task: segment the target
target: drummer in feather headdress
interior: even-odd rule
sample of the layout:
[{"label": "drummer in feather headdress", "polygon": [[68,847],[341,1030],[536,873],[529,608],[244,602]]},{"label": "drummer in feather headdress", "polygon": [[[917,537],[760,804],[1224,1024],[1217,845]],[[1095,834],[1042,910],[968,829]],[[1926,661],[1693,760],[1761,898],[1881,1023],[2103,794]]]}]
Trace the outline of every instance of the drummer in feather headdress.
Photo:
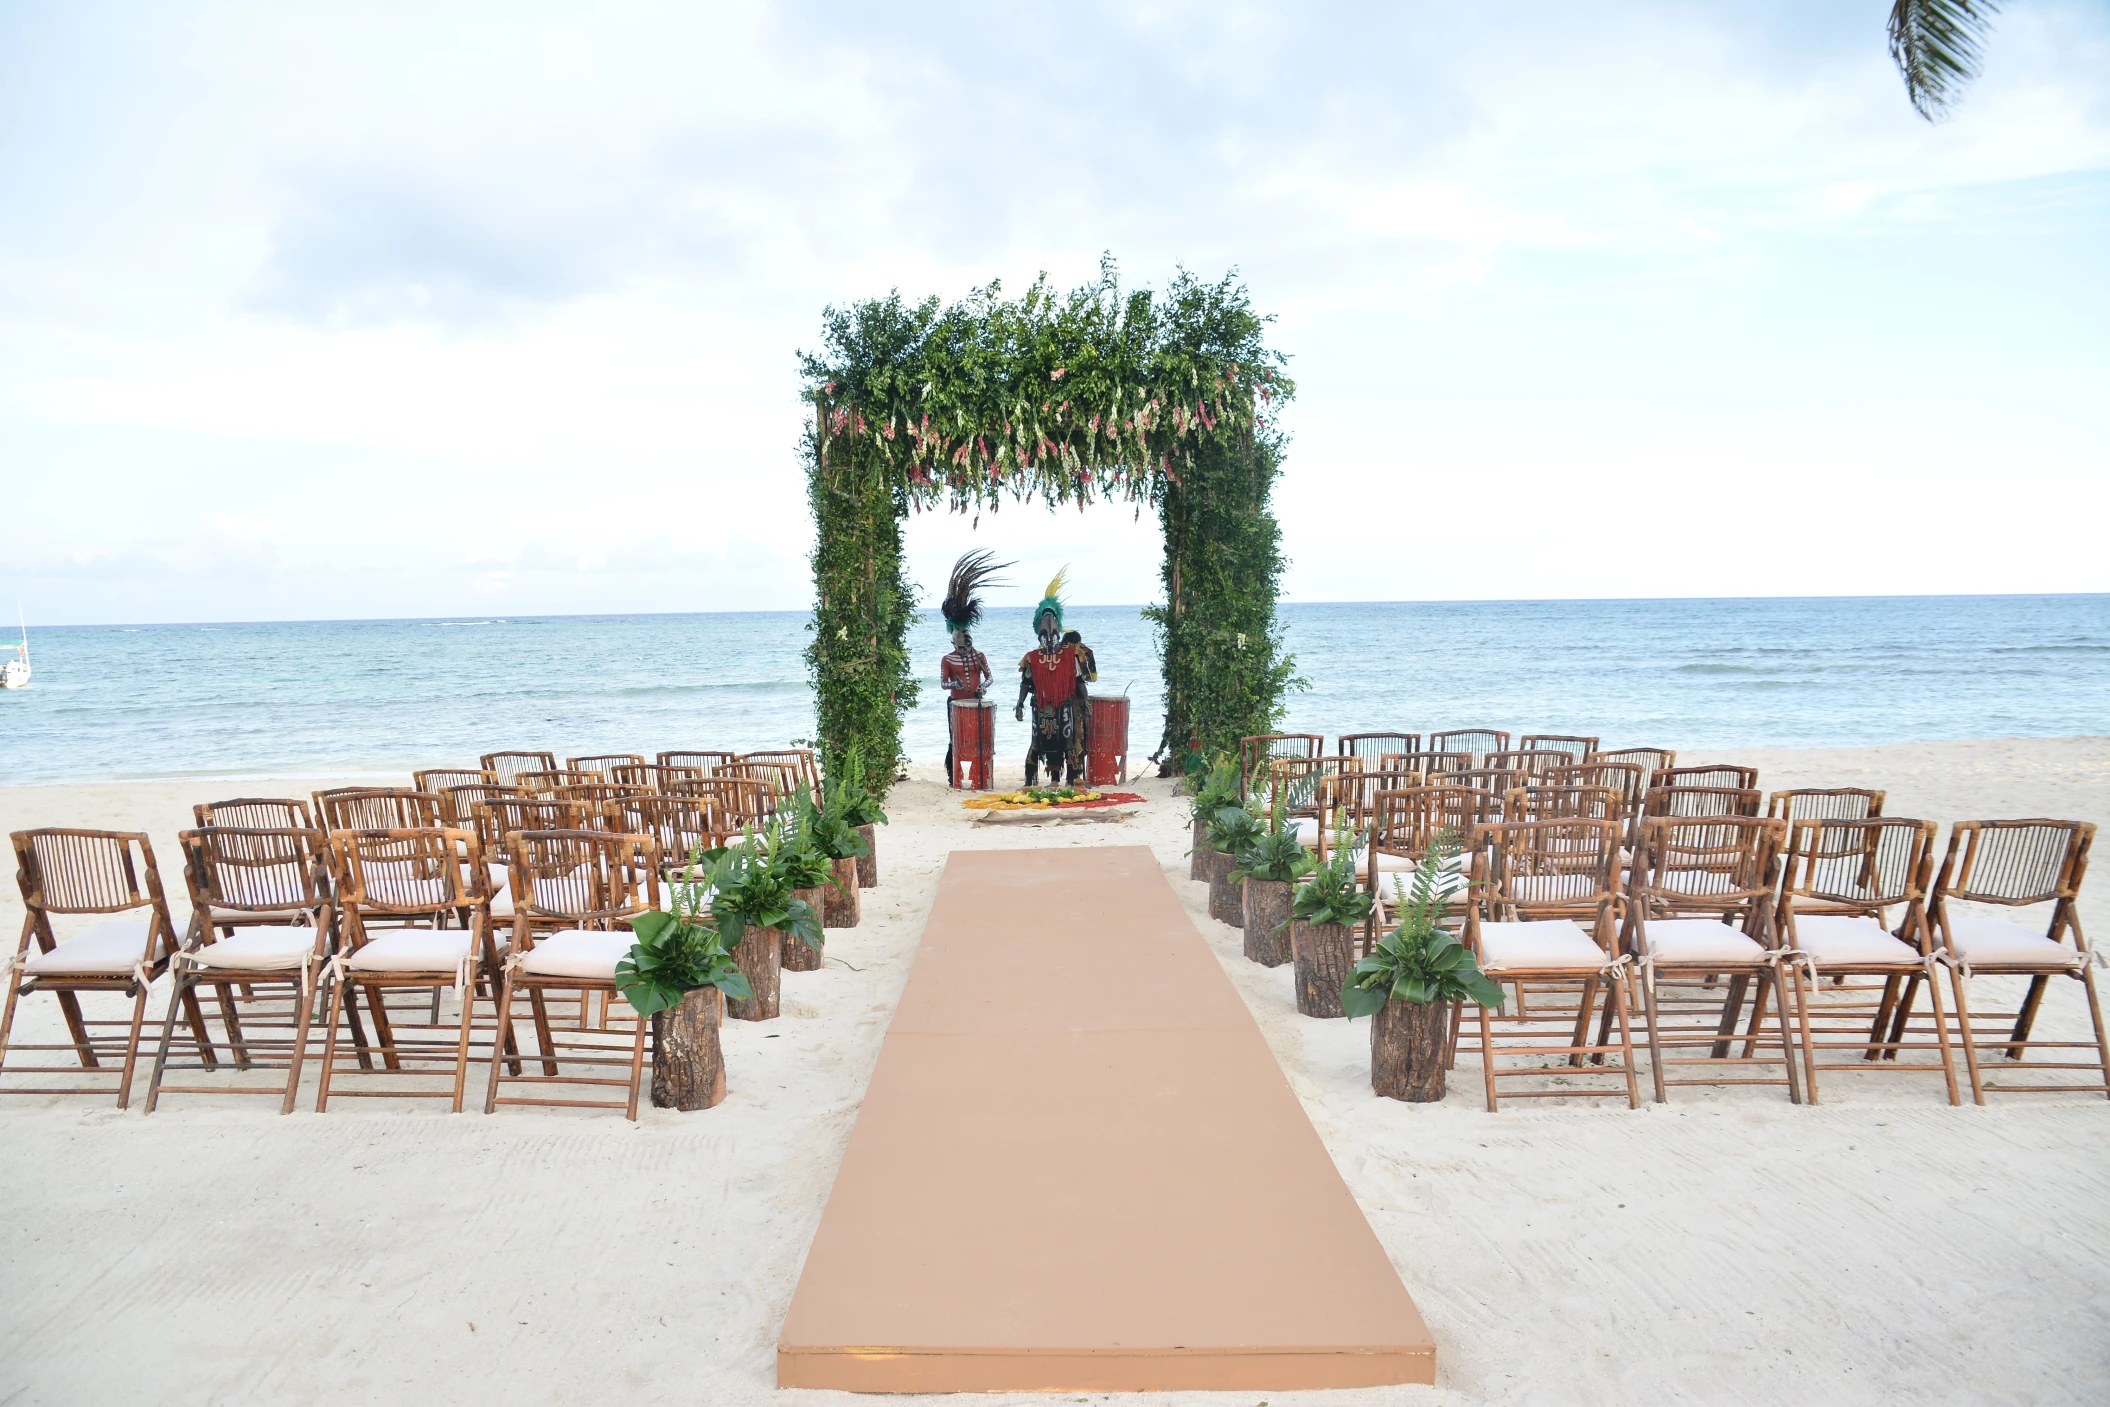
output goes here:
[{"label": "drummer in feather headdress", "polygon": [[[995,574],[1013,564],[993,564],[993,553],[984,550],[964,554],[953,567],[940,608],[954,647],[940,662],[940,680],[950,700],[981,700],[994,677],[986,655],[974,647],[971,631],[979,622],[982,609],[979,592],[988,586],[1001,585]],[[948,781],[953,778],[952,708],[948,702],[948,747],[946,763]],[[976,790],[987,790],[993,781],[985,775],[974,778]],[[970,763],[979,763],[979,758],[969,758]]]},{"label": "drummer in feather headdress", "polygon": [[1067,776],[1070,785],[1083,785],[1085,777],[1088,708],[1085,670],[1080,646],[1064,642],[1063,607],[1059,594],[1066,580],[1066,568],[1051,581],[1034,614],[1034,627],[1039,644],[1020,660],[1020,688],[1014,717],[1023,721],[1028,698],[1033,702],[1033,723],[1025,769],[1027,786],[1037,785],[1040,764],[1047,764],[1049,786],[1061,786]]}]

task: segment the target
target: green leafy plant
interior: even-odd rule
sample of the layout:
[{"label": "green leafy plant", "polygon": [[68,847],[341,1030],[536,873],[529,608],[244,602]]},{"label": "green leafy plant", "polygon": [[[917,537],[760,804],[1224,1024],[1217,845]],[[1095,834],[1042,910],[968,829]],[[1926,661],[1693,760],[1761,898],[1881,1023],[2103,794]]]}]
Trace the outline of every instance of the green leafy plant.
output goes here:
[{"label": "green leafy plant", "polygon": [[1308,849],[1298,840],[1293,819],[1287,816],[1279,796],[1272,805],[1267,824],[1236,853],[1236,865],[1229,877],[1237,882],[1249,878],[1263,881],[1292,882],[1311,872],[1315,862]]},{"label": "green leafy plant", "polygon": [[[723,943],[719,929],[704,908],[704,888],[694,882],[673,885],[670,910],[655,910],[635,915],[631,921],[635,941],[631,951],[618,961],[615,972],[620,993],[642,1018],[678,1005],[688,991],[715,986],[732,999],[751,999],[752,989]],[[691,856],[691,870],[707,863],[701,848]]]},{"label": "green leafy plant", "polygon": [[[818,949],[824,941],[820,915],[793,891],[817,887],[827,881],[826,862],[809,846],[802,846],[789,834],[782,818],[775,818],[759,831],[749,828],[740,841],[709,857],[705,882],[711,892],[710,910],[728,950],[738,947],[748,928],[775,928]],[[814,862],[824,867],[818,877],[812,877]]]},{"label": "green leafy plant", "polygon": [[880,799],[866,787],[862,748],[853,743],[842,750],[842,754],[827,767],[824,785],[824,804],[836,808],[847,825],[854,829],[868,825],[889,824]]},{"label": "green leafy plant", "polygon": [[1207,834],[1213,849],[1236,857],[1263,832],[1263,823],[1259,815],[1245,804],[1219,806],[1207,822]]},{"label": "green leafy plant", "polygon": [[843,804],[843,784],[832,780],[824,783],[818,802],[801,787],[798,796],[798,833],[812,848],[829,861],[856,858],[870,853],[870,847],[849,817]]},{"label": "green leafy plant", "polygon": [[1343,1008],[1349,1017],[1372,1015],[1392,1000],[1421,1004],[1470,1000],[1490,1009],[1502,1005],[1503,989],[1481,970],[1471,950],[1441,926],[1456,888],[1456,877],[1445,864],[1458,850],[1455,834],[1447,829],[1435,839],[1415,870],[1410,890],[1394,880],[1401,922],[1381,938],[1373,951],[1356,965],[1343,986]]},{"label": "green leafy plant", "polygon": [[1234,758],[1218,753],[1209,762],[1205,768],[1194,774],[1189,816],[1208,820],[1223,806],[1240,804],[1242,799],[1238,764]]},{"label": "green leafy plant", "polygon": [[1291,912],[1293,917],[1309,925],[1352,925],[1362,923],[1370,914],[1374,903],[1373,895],[1358,888],[1355,860],[1358,839],[1346,828],[1345,821],[1336,828],[1330,851],[1323,863],[1317,864],[1293,896]]}]

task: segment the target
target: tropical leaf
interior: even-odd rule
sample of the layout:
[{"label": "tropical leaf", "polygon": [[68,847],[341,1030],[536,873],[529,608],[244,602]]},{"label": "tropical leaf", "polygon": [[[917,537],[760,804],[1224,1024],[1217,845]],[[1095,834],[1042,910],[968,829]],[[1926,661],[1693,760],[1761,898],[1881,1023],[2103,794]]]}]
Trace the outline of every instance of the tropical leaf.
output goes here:
[{"label": "tropical leaf", "polygon": [[1982,62],[1981,43],[2000,0],[1895,0],[1888,22],[1890,52],[1906,84],[1909,99],[1916,110],[1930,122],[1947,115],[1967,85],[1980,74]]}]

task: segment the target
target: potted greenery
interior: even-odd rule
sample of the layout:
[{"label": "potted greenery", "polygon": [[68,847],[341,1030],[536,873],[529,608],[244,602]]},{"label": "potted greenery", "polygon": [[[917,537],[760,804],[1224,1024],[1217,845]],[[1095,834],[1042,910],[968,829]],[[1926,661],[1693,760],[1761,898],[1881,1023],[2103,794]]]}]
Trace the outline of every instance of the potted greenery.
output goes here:
[{"label": "potted greenery", "polygon": [[1445,864],[1456,851],[1455,836],[1445,831],[1430,848],[1416,869],[1410,893],[1394,881],[1401,921],[1355,967],[1343,987],[1342,1002],[1348,1017],[1371,1015],[1371,1080],[1376,1094],[1410,1102],[1436,1102],[1444,1098],[1450,1019],[1457,1004],[1468,999],[1491,1009],[1503,1003],[1504,990],[1481,970],[1472,952],[1440,924],[1460,883]]},{"label": "potted greenery", "polygon": [[[653,1106],[691,1111],[713,1107],[724,1098],[726,1082],[720,1034],[726,998],[750,999],[752,987],[722,943],[720,933],[702,907],[700,884],[674,884],[671,909],[639,913],[631,921],[635,944],[615,969],[620,992],[640,1018],[651,1020],[654,1050],[651,1095]],[[691,865],[702,864],[700,850]]]},{"label": "potted greenery", "polygon": [[736,1020],[768,1020],[779,1015],[783,942],[789,936],[817,953],[823,938],[818,912],[796,895],[794,881],[805,877],[780,860],[789,844],[782,819],[772,820],[760,833],[750,828],[739,842],[711,856],[704,881],[713,892],[710,907],[723,941],[752,988],[750,998],[729,1000],[729,1014]]},{"label": "potted greenery", "polygon": [[845,808],[846,784],[830,777],[824,784],[818,803],[801,791],[799,832],[829,863],[831,872],[824,891],[822,903],[824,928],[854,928],[861,922],[860,887],[857,870],[860,857],[869,854],[870,846]]},{"label": "potted greenery", "polygon": [[1291,935],[1297,1007],[1306,1016],[1327,1018],[1342,1016],[1341,993],[1353,961],[1353,932],[1372,912],[1373,896],[1357,888],[1355,840],[1343,823],[1335,832],[1330,852],[1296,891],[1291,906]]},{"label": "potted greenery", "polygon": [[1239,804],[1241,800],[1237,765],[1232,760],[1220,756],[1207,767],[1190,770],[1188,778],[1192,793],[1191,810],[1192,845],[1190,852],[1190,879],[1206,881],[1211,877],[1207,828],[1209,819],[1223,806]]},{"label": "potted greenery", "polygon": [[840,783],[838,803],[844,822],[856,831],[866,848],[856,855],[857,884],[861,888],[875,887],[878,882],[876,851],[876,826],[889,823],[879,799],[864,784],[864,768],[861,749],[853,745],[845,750],[837,764],[827,770],[830,784]]},{"label": "potted greenery", "polygon": [[1242,926],[1245,921],[1242,887],[1233,876],[1239,854],[1262,832],[1262,821],[1246,804],[1232,804],[1218,807],[1206,826],[1209,846],[1209,911],[1212,917],[1235,926]]},{"label": "potted greenery", "polygon": [[1239,853],[1230,878],[1242,884],[1245,927],[1244,953],[1248,959],[1273,968],[1290,960],[1289,924],[1293,885],[1314,867],[1309,853],[1298,839],[1294,822],[1286,817],[1279,797],[1271,810],[1267,826],[1258,832]]},{"label": "potted greenery", "polygon": [[771,851],[771,863],[789,887],[793,899],[807,906],[816,920],[815,942],[783,944],[780,956],[782,971],[817,971],[824,965],[822,947],[825,940],[825,895],[836,876],[834,861],[820,846],[808,824],[816,815],[809,793],[801,786],[794,794],[787,817],[779,817],[779,836]]}]

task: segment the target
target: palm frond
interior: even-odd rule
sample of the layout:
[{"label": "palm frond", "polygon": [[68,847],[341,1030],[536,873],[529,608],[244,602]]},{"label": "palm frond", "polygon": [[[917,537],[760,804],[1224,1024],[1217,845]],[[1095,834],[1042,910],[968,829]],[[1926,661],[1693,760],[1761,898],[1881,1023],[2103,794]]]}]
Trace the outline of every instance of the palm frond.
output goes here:
[{"label": "palm frond", "polygon": [[1981,43],[2000,0],[1895,0],[1888,22],[1890,52],[1905,81],[1912,106],[1930,122],[1944,116],[1981,69]]}]

